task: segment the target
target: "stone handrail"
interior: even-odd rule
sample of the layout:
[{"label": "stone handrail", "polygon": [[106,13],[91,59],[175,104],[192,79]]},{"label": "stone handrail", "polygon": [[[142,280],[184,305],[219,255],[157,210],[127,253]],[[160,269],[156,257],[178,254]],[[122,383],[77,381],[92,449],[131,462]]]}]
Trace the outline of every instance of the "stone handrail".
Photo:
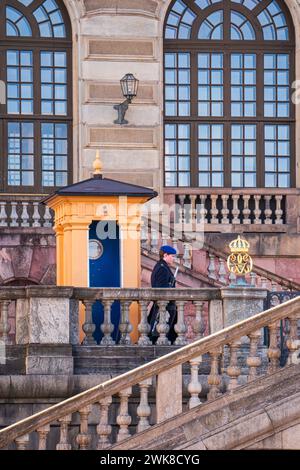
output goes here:
[{"label": "stone handrail", "polygon": [[50,429],[50,424],[59,421],[60,425],[60,440],[55,449],[72,449],[68,439],[68,429],[73,413],[80,412],[80,432],[77,437],[76,442],[80,449],[87,449],[91,441],[88,425],[88,419],[92,405],[97,404],[100,408],[100,422],[97,428],[98,440],[97,449],[108,448],[111,444],[108,439],[111,433],[111,428],[108,423],[108,409],[112,401],[112,396],[117,394],[120,398],[120,409],[116,420],[119,427],[117,443],[131,436],[128,427],[132,421],[128,409],[128,399],[132,392],[132,386],[139,385],[141,396],[140,404],[137,410],[139,421],[137,432],[147,429],[149,425],[150,408],[148,404],[148,390],[152,382],[152,378],[157,376],[157,389],[156,398],[157,422],[161,422],[181,412],[182,410],[169,414],[164,414],[162,403],[177,403],[183,399],[180,387],[176,387],[176,396],[174,386],[166,386],[166,374],[174,374],[172,378],[181,376],[181,366],[189,361],[191,369],[191,380],[188,387],[191,397],[188,407],[202,405],[198,396],[202,388],[198,379],[198,369],[202,355],[208,353],[211,359],[211,369],[208,378],[209,391],[206,400],[212,400],[220,394],[219,388],[221,380],[219,373],[219,364],[222,353],[228,345],[229,365],[223,369],[229,378],[227,391],[231,393],[238,385],[238,379],[241,373],[238,355],[243,337],[248,336],[250,344],[246,361],[249,381],[256,378],[261,359],[258,353],[258,346],[262,327],[269,327],[270,339],[267,353],[268,361],[268,372],[277,372],[279,365],[280,352],[277,343],[279,320],[288,319],[290,325],[287,346],[289,353],[289,364],[293,363],[295,354],[299,348],[297,325],[300,317],[300,298],[296,298],[277,306],[195,342],[90,389],[29,417],[0,431],[0,449],[15,441],[18,449],[26,449],[29,444],[29,434],[37,430],[39,438],[38,449],[46,449],[46,439]]}]

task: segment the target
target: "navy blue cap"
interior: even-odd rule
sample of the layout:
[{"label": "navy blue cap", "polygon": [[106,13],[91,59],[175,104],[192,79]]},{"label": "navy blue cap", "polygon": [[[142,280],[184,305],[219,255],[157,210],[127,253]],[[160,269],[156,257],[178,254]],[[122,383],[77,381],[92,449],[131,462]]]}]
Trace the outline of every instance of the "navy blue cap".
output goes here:
[{"label": "navy blue cap", "polygon": [[164,253],[171,254],[175,254],[177,253],[175,248],[172,247],[167,245],[165,245],[160,247],[160,251],[163,251]]}]

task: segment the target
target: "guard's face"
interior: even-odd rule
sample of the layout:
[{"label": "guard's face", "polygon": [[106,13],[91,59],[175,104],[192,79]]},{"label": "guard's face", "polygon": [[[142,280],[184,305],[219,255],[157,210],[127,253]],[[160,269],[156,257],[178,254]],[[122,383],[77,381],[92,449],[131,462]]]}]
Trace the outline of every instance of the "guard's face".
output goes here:
[{"label": "guard's face", "polygon": [[165,257],[164,258],[167,263],[167,264],[172,265],[174,262],[174,255],[172,254],[165,254]]}]

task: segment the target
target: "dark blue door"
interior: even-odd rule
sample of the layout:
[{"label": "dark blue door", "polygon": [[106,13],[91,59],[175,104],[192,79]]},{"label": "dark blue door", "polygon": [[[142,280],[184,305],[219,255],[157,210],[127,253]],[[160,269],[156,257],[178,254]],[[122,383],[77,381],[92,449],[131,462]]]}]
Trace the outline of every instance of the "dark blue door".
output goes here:
[{"label": "dark blue door", "polygon": [[[120,252],[119,227],[115,221],[93,221],[89,229],[89,282],[90,287],[120,287]],[[94,337],[98,344],[103,336],[100,326],[103,322],[104,315],[102,303],[96,302],[93,307],[93,320],[96,326]],[[114,330],[112,336],[114,340],[118,341],[118,329],[120,318],[120,307],[119,302],[114,302],[112,306],[111,315],[111,320],[114,325]]]}]

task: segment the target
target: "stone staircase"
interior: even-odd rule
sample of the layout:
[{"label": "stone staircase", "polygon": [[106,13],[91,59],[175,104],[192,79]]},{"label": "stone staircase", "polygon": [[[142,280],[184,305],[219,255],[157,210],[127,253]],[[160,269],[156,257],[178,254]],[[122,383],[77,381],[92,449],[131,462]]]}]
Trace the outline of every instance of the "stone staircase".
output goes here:
[{"label": "stone staircase", "polygon": [[[154,224],[150,225],[144,225],[142,244],[142,284],[145,288],[150,285],[151,272],[158,258],[158,254],[159,246],[167,244],[171,245],[182,255],[175,257],[175,266],[179,268],[177,279],[177,286],[182,287],[220,287],[235,283],[236,279],[235,276],[229,273],[226,266],[226,262],[227,258],[230,253],[229,248],[223,243],[224,249],[221,249],[211,243],[210,238],[206,235],[200,244],[195,240],[193,236],[187,236],[182,232],[180,236],[176,236],[176,231],[167,227],[160,223]],[[254,262],[252,272],[246,276],[247,282],[253,287],[261,287],[273,291],[289,290],[300,291],[300,284],[284,276],[279,275],[259,265]],[[230,240],[233,239],[234,234],[230,234]],[[221,245],[219,240],[217,245]]]},{"label": "stone staircase", "polygon": [[300,365],[291,365],[281,370],[257,379],[235,390],[208,403],[202,403],[189,411],[185,412],[119,443],[112,446],[112,450],[136,450],[140,449],[157,450],[210,450],[251,449],[300,448],[299,436],[300,424]]},{"label": "stone staircase", "polygon": [[[74,449],[115,449],[128,448],[201,449],[205,448],[226,449],[266,446],[270,448],[279,447],[300,446],[299,442],[291,445],[291,439],[299,429],[300,415],[299,406],[299,376],[298,355],[300,346],[298,325],[300,317],[300,298],[295,298],[194,342],[98,385],[7,427],[0,431],[0,448],[69,450]],[[279,330],[281,321],[287,322],[289,326],[286,341],[289,356],[286,365],[280,368]],[[203,360],[208,362],[209,371],[204,384],[199,379],[199,367]],[[269,330],[269,345],[265,347],[262,340],[263,327]]]}]

